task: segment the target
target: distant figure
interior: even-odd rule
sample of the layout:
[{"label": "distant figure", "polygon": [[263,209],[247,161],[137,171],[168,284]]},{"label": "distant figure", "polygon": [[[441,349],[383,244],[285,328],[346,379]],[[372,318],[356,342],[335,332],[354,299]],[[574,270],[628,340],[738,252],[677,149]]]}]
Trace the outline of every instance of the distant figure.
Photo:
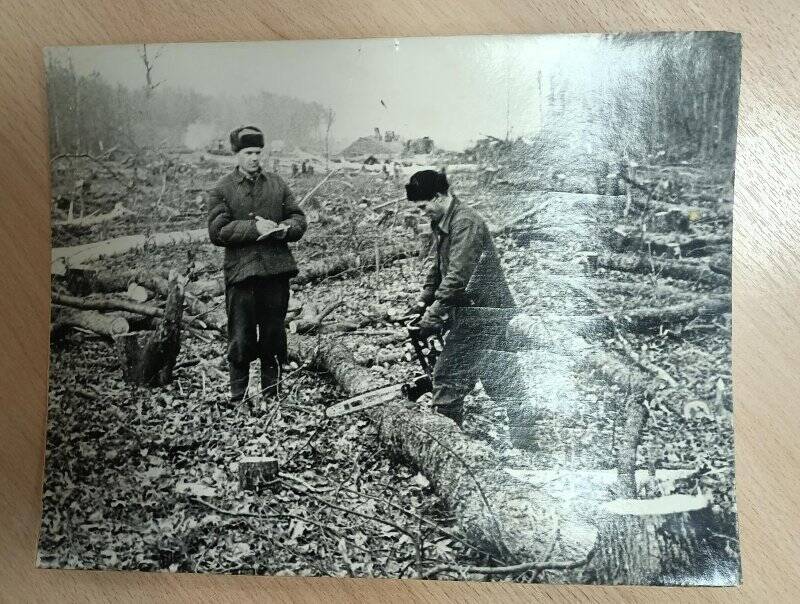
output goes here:
[{"label": "distant figure", "polygon": [[292,177],[295,178],[297,177],[299,170],[298,166],[296,163],[292,163]]},{"label": "distant figure", "polygon": [[385,162],[382,166],[382,172],[384,176],[384,178],[388,179],[389,178],[389,174],[386,163]]},{"label": "distant figure", "polygon": [[309,164],[306,169],[307,171],[307,175],[309,175],[309,176],[314,174],[314,169],[313,165]]},{"label": "distant figure", "polygon": [[301,171],[302,175],[306,175],[307,173],[307,160],[305,160],[302,162]]},{"label": "distant figure", "polygon": [[394,180],[397,181],[399,180],[401,171],[400,170],[400,166],[398,162],[394,162],[393,167]]}]

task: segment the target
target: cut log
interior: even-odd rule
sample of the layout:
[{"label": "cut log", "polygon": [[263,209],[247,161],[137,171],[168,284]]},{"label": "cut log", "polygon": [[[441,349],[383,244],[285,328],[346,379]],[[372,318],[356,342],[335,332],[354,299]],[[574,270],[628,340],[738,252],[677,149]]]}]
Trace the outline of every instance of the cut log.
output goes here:
[{"label": "cut log", "polygon": [[206,228],[180,231],[148,235],[132,235],[74,246],[53,248],[51,255],[51,274],[62,275],[66,272],[66,267],[82,265],[104,257],[108,257],[123,254],[133,250],[145,247],[156,247],[186,243],[203,242],[208,240],[208,232]]},{"label": "cut log", "polygon": [[171,382],[173,369],[180,349],[183,307],[183,282],[174,274],[170,280],[171,290],[161,319],[155,330],[148,332],[136,332],[123,335],[115,338],[116,345],[125,381],[136,384],[151,386],[164,385]]},{"label": "cut log", "polygon": [[96,311],[80,310],[58,306],[52,306],[51,336],[56,337],[65,329],[69,327],[76,327],[88,330],[108,338],[113,338],[128,333],[130,328],[128,321],[124,317],[104,315]]},{"label": "cut log", "polygon": [[726,276],[713,272],[707,265],[690,263],[677,260],[661,260],[651,258],[645,255],[633,254],[608,254],[598,257],[598,266],[607,269],[630,272],[647,273],[654,273],[661,276],[715,286],[730,286],[731,279]]},{"label": "cut log", "polygon": [[210,298],[225,294],[225,286],[223,278],[218,279],[208,279],[188,282],[186,286],[186,291],[187,295],[191,295],[203,298]]},{"label": "cut log", "polygon": [[107,296],[88,298],[83,298],[61,294],[54,292],[50,295],[52,303],[75,308],[88,310],[109,311],[120,310],[153,317],[162,317],[164,313],[163,310],[155,306],[124,299]]},{"label": "cut log", "polygon": [[[379,438],[393,452],[419,468],[452,511],[461,530],[467,539],[477,545],[488,548],[508,560],[542,560],[546,554],[558,526],[563,558],[576,562],[585,559],[591,550],[596,536],[594,526],[570,503],[551,497],[546,490],[534,490],[527,484],[498,469],[498,459],[493,451],[481,443],[465,438],[452,421],[441,416],[407,409],[401,401],[392,401],[368,412],[369,418],[379,426]],[[289,336],[290,356],[309,362],[318,369],[329,372],[340,386],[351,395],[381,386],[374,373],[355,364],[349,352],[334,340]]]},{"label": "cut log", "polygon": [[[104,313],[102,316],[111,318],[118,317],[127,321],[129,326],[129,331],[140,331],[151,330],[155,328],[158,322],[158,318],[149,316],[145,316],[125,311],[111,311],[113,312]],[[92,311],[82,311],[85,312],[94,312]]]},{"label": "cut log", "polygon": [[[151,317],[160,318],[164,316],[165,310],[159,307],[147,304],[110,296],[83,298],[61,294],[54,292],[50,295],[52,303],[79,309],[103,311],[123,311]],[[210,327],[220,330],[224,328],[216,322],[217,317],[210,314],[201,318],[193,319],[189,324],[202,328]],[[183,302],[183,292],[181,298]]]},{"label": "cut log", "polygon": [[[80,296],[85,296],[92,293],[110,293],[128,290],[133,283],[166,297],[169,293],[169,285],[168,280],[162,272],[141,269],[126,271],[114,271],[100,270],[82,266],[66,268],[65,278],[68,288],[74,293]],[[222,330],[224,323],[218,322],[214,316],[209,314],[208,307],[195,295],[186,290],[184,299],[189,314],[195,316],[202,315],[202,321],[214,329]]]},{"label": "cut log", "polygon": [[601,281],[591,282],[586,286],[590,287],[599,294],[606,293],[617,293],[637,297],[670,298],[684,299],[689,301],[697,298],[698,294],[687,290],[662,284],[654,284],[648,281],[642,280],[636,283],[628,283],[605,280]]},{"label": "cut log", "polygon": [[683,217],[691,224],[715,222],[730,223],[733,217],[733,206],[731,202],[720,203],[712,207],[701,207],[693,205],[676,204],[654,200],[649,200],[645,197],[634,195],[631,199],[631,206],[645,214],[667,212],[678,212],[683,216],[679,220],[683,223]]},{"label": "cut log", "polygon": [[380,350],[369,352],[357,351],[354,355],[354,362],[363,367],[371,367],[377,365],[383,365],[384,363],[393,364],[402,361],[411,361],[413,357],[409,352],[402,350]]}]

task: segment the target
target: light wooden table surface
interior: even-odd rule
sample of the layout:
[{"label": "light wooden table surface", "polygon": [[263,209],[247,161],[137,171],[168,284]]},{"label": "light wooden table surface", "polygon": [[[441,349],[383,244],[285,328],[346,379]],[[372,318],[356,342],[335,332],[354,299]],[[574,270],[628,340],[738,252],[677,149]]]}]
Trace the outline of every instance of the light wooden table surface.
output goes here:
[{"label": "light wooden table surface", "polygon": [[[0,0],[0,249],[1,316],[0,331],[0,602],[212,600],[223,602],[257,601],[529,601],[537,599],[597,602],[644,601],[800,601],[800,512],[799,381],[800,291],[798,240],[800,221],[800,148],[799,21],[797,0],[589,1],[550,0],[538,2],[472,0],[356,2],[346,0],[286,2],[215,0],[106,1]],[[49,185],[42,47],[51,45],[404,36],[493,33],[636,31],[722,29],[744,33],[743,69],[735,207],[734,318],[735,413],[737,445],[738,500],[744,556],[744,587],[740,589],[666,589],[534,586],[413,581],[256,578],[108,572],[42,571],[33,568],[40,509],[40,490],[45,429],[49,307]]]}]

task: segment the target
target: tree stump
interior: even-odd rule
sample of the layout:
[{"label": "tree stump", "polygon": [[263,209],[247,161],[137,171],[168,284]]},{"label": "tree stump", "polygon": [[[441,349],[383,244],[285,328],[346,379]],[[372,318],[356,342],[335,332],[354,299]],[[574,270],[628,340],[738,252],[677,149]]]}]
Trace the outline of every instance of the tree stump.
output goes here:
[{"label": "tree stump", "polygon": [[172,372],[180,347],[181,327],[183,311],[184,285],[183,281],[174,273],[170,275],[169,285],[170,289],[163,315],[154,331],[133,332],[115,338],[116,345],[122,368],[124,380],[130,383],[151,386],[164,385],[172,381]]},{"label": "tree stump", "polygon": [[608,502],[602,507],[606,513],[598,523],[598,541],[589,571],[597,582],[604,584],[649,584],[678,585],[694,583],[703,575],[704,558],[702,533],[706,526],[709,502],[706,496],[671,495],[650,499],[624,499]]},{"label": "tree stump", "polygon": [[243,491],[246,490],[258,492],[265,486],[276,478],[279,468],[277,459],[273,457],[242,457],[239,462],[239,489]]}]

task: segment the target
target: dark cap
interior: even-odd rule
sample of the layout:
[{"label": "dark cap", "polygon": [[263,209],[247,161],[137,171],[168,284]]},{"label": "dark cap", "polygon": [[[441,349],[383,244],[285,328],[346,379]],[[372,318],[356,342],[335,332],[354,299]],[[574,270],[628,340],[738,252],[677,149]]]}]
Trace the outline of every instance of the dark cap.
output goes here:
[{"label": "dark cap", "polygon": [[253,126],[243,126],[233,130],[230,134],[230,142],[233,153],[237,153],[242,149],[252,147],[264,148],[264,137],[261,130]]},{"label": "dark cap", "polygon": [[407,199],[412,202],[432,200],[437,194],[446,194],[449,189],[449,184],[446,175],[432,170],[424,170],[414,173],[411,177],[409,183],[405,185],[406,191]]}]

